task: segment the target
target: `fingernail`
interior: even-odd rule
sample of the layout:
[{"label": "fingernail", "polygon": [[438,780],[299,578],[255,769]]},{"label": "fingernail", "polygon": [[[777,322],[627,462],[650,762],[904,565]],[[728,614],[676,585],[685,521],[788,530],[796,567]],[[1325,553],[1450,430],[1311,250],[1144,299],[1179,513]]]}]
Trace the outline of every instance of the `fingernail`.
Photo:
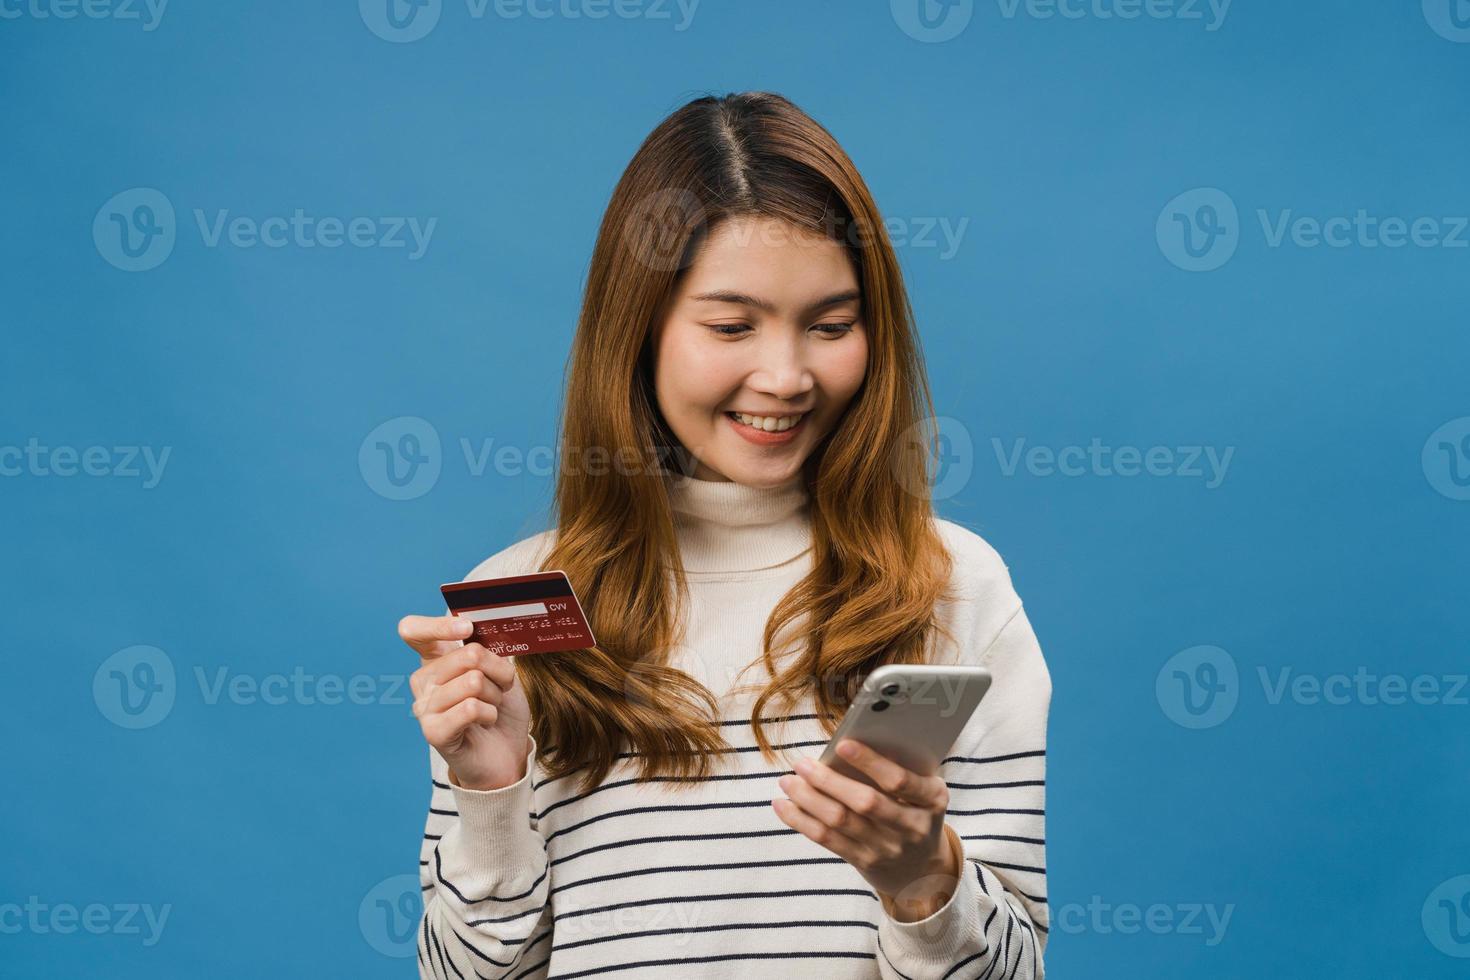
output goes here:
[{"label": "fingernail", "polygon": [[778,780],[778,784],[782,790],[789,790],[793,783],[792,777],[788,775],[784,775]]},{"label": "fingernail", "polygon": [[850,758],[855,757],[858,753],[858,747],[850,741],[844,740],[839,745],[837,749],[838,754]]}]

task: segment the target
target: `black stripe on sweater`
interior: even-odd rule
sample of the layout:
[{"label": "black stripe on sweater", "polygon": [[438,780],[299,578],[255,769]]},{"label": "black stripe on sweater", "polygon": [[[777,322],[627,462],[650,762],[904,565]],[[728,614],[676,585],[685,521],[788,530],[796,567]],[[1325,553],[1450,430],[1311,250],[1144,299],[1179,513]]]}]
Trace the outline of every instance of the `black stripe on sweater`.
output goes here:
[{"label": "black stripe on sweater", "polygon": [[492,901],[497,902],[505,902],[518,900],[530,896],[549,872],[549,863],[545,866],[540,874],[524,892],[515,895],[503,896],[486,896],[482,898],[473,899],[466,896],[444,877],[442,871],[442,860],[437,845],[434,852],[435,872],[436,879],[441,883],[464,904],[469,905]]},{"label": "black stripe on sweater", "polygon": [[551,887],[550,895],[584,885],[653,874],[726,870],[745,868],[761,868],[788,867],[821,864],[846,864],[845,859],[833,857],[791,859],[785,860],[661,866],[604,874]]},{"label": "black stripe on sweater", "polygon": [[685,934],[746,929],[821,928],[843,928],[860,927],[876,931],[878,927],[870,921],[862,920],[792,920],[794,921],[733,923],[693,927],[675,927],[602,936],[551,947],[555,951],[620,940],[672,934]]},{"label": "black stripe on sweater", "polygon": [[554,921],[625,908],[674,903],[754,899],[789,898],[805,896],[829,896],[848,895],[868,898],[876,902],[878,897],[869,889],[794,889],[796,890],[719,893],[684,896],[668,896],[623,902],[560,913],[553,916]]},{"label": "black stripe on sweater", "polygon": [[857,959],[876,960],[873,953],[833,951],[828,952],[782,951],[780,952],[736,953],[710,956],[638,961],[606,966],[571,973],[559,974],[559,980],[567,980],[596,974],[636,968],[745,960],[792,959]]},{"label": "black stripe on sweater", "polygon": [[799,835],[800,832],[792,828],[781,829],[702,834],[676,835],[667,835],[619,840],[593,846],[553,859],[551,863],[555,866],[564,862],[596,852],[624,847],[644,844],[696,840],[723,840],[756,837],[783,836]]}]

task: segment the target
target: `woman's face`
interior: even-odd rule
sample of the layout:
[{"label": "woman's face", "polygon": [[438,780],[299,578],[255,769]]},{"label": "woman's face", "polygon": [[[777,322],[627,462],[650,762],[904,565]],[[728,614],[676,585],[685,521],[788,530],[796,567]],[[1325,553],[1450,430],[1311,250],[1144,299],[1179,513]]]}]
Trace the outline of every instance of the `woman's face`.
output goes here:
[{"label": "woman's face", "polygon": [[778,219],[742,216],[721,222],[708,237],[654,328],[655,388],[659,408],[681,444],[697,461],[694,477],[761,487],[780,484],[798,474],[804,461],[833,427],[862,383],[866,370],[867,346],[858,281],[844,246]]}]

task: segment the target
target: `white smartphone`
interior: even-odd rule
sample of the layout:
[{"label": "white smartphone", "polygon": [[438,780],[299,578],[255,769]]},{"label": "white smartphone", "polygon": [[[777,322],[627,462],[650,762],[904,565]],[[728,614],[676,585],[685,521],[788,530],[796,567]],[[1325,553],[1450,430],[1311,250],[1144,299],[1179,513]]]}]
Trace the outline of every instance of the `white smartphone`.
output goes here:
[{"label": "white smartphone", "polygon": [[912,771],[933,776],[990,687],[993,675],[984,667],[964,666],[888,664],[871,670],[819,760],[842,774],[873,786],[870,778],[836,754],[835,747],[844,738],[853,738]]}]

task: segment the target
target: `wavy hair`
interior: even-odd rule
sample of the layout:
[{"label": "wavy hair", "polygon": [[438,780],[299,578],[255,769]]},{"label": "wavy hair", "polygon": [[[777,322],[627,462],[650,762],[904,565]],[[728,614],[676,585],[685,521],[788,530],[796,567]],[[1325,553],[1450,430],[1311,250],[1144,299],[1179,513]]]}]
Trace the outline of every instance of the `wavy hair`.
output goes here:
[{"label": "wavy hair", "polygon": [[[658,316],[711,231],[725,219],[748,216],[775,217],[845,245],[860,284],[869,355],[865,377],[839,422],[803,464],[802,479],[811,500],[812,570],[777,603],[763,629],[762,659],[770,680],[755,702],[750,719],[762,756],[776,760],[764,724],[804,703],[830,736],[867,672],[885,663],[923,663],[931,631],[947,632],[934,614],[937,601],[947,599],[951,560],[935,525],[929,497],[933,407],[901,271],[875,202],[851,160],[828,131],[780,94],[750,92],[695,98],[664,119],[640,146],[614,189],[598,233],[564,383],[553,545],[539,568],[564,569],[578,590],[600,645],[589,649],[516,658],[544,768],[553,778],[584,769],[583,790],[599,786],[624,748],[640,759],[640,777],[684,779],[709,775],[712,755],[727,748],[716,717],[717,699],[704,685],[667,662],[679,634],[688,597],[665,478],[686,473],[690,459],[660,414],[654,393],[651,338]],[[776,637],[789,628],[790,641],[777,650]]]}]

